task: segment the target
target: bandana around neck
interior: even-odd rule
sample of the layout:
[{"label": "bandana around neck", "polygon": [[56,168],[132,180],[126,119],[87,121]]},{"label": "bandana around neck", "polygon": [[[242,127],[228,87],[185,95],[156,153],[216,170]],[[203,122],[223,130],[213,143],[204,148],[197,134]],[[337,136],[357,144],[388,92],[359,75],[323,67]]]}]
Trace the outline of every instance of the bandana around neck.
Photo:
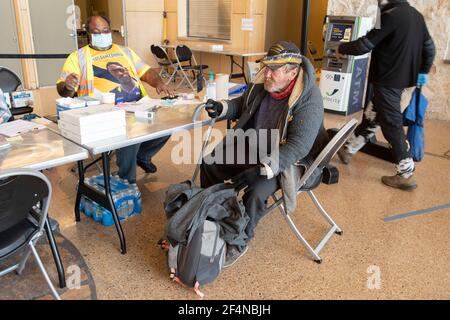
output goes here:
[{"label": "bandana around neck", "polygon": [[294,78],[286,88],[281,92],[276,92],[270,93],[271,97],[275,99],[276,100],[282,100],[291,95],[292,92],[296,82],[298,76]]}]

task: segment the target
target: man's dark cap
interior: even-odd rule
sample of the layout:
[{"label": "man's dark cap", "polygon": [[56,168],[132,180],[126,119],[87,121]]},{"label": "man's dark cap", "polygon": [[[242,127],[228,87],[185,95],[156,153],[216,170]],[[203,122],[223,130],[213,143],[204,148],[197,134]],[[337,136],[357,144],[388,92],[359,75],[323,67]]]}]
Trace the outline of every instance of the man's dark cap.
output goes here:
[{"label": "man's dark cap", "polygon": [[261,61],[262,64],[268,66],[277,65],[292,64],[296,64],[300,65],[302,62],[302,56],[300,50],[296,45],[291,42],[281,41],[270,47],[268,53]]}]

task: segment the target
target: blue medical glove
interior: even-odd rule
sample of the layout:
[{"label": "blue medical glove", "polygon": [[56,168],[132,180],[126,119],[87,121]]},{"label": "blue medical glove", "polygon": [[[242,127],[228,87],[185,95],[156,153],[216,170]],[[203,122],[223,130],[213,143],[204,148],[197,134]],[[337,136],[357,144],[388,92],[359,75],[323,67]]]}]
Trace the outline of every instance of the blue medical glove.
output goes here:
[{"label": "blue medical glove", "polygon": [[427,85],[428,79],[428,75],[423,73],[419,73],[418,76],[417,82],[417,86],[423,86]]}]

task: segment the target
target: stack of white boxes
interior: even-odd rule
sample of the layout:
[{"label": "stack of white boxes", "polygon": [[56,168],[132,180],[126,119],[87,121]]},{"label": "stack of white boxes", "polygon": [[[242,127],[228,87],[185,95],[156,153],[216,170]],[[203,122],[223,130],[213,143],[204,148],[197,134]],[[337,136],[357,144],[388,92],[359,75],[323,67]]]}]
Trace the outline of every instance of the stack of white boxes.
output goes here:
[{"label": "stack of white boxes", "polygon": [[118,108],[113,105],[101,105],[97,106],[87,107],[79,109],[65,111],[60,113],[60,120],[57,122],[62,135],[67,138],[79,144],[88,144],[97,141],[122,136],[126,136],[126,121],[125,110]]}]

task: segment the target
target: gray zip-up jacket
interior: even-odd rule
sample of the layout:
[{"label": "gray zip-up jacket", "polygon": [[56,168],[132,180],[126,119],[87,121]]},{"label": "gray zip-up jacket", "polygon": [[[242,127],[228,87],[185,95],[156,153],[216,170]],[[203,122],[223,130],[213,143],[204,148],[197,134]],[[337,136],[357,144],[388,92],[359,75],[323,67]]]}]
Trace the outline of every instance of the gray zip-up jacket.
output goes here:
[{"label": "gray zip-up jacket", "polygon": [[[295,209],[296,195],[299,187],[296,183],[301,173],[299,169],[293,168],[299,162],[310,162],[315,159],[325,146],[329,139],[323,124],[324,113],[323,100],[319,89],[315,83],[316,79],[315,70],[307,58],[303,57],[302,67],[292,93],[289,98],[283,114],[279,121],[278,126],[280,134],[280,146],[278,152],[270,155],[260,160],[266,170],[267,178],[271,178],[280,174],[280,180],[284,195],[290,203],[288,203],[289,211]],[[264,68],[258,75],[254,84],[251,84],[244,94],[240,97],[229,101],[223,101],[224,108],[220,117],[232,120],[239,120],[233,129],[245,129],[249,121],[255,115],[268,92],[264,90]],[[231,142],[225,138],[225,143]]]}]

